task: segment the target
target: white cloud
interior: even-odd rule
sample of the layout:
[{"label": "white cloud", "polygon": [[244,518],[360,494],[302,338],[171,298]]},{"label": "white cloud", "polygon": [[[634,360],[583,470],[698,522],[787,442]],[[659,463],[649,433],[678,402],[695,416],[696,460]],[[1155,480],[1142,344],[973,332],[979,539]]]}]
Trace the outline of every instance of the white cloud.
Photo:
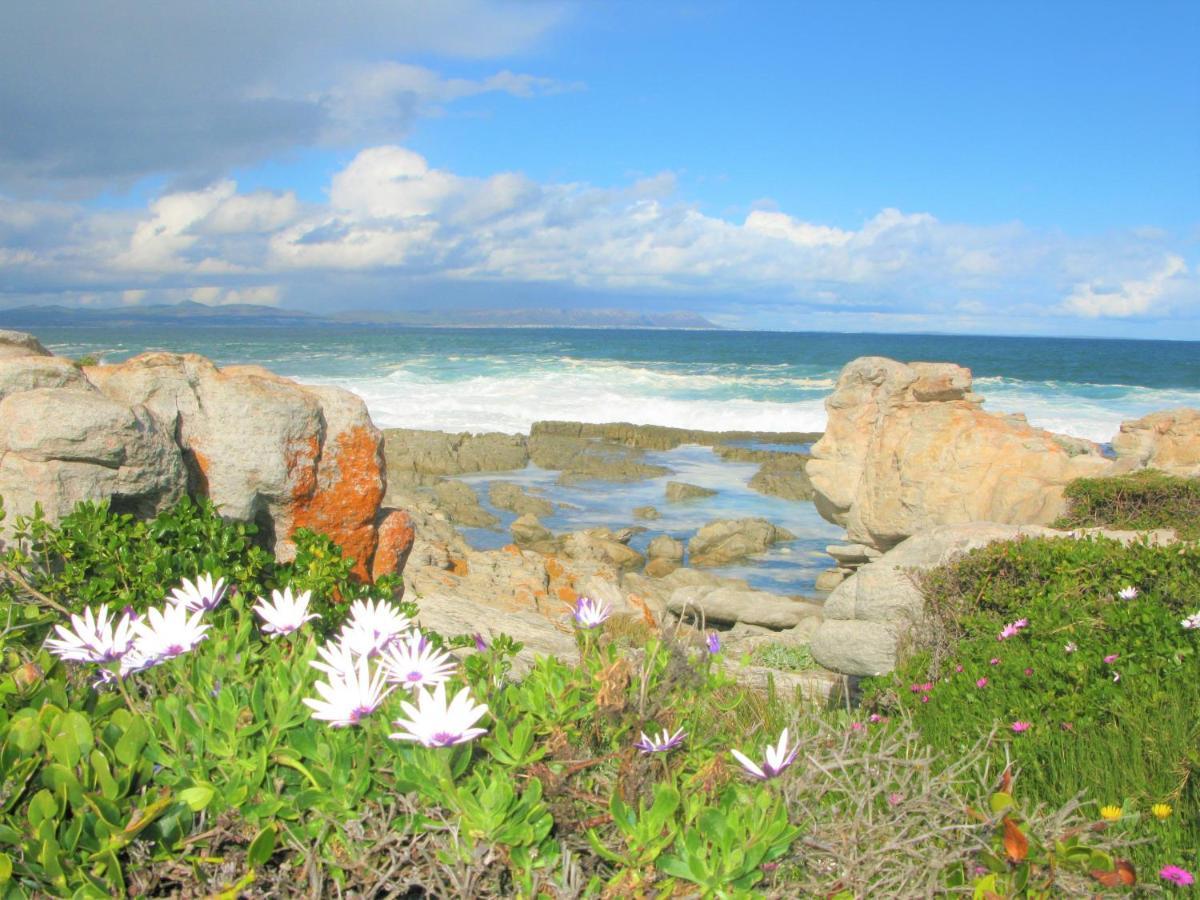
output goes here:
[{"label": "white cloud", "polygon": [[1200,285],[1171,234],[1148,231],[1088,237],[1036,231],[1015,223],[983,226],[943,221],[928,213],[884,209],[854,227],[828,225],[778,210],[756,209],[739,222],[707,214],[686,201],[669,172],[607,190],[573,183],[539,183],[512,171],[475,179],[437,168],[407,147],[385,145],[362,150],[330,179],[327,203],[303,204],[292,193],[240,192],[232,180],[160,196],[146,210],[97,213],[81,207],[0,204],[0,246],[10,298],[38,291],[58,302],[86,291],[120,302],[175,302],[190,296],[209,303],[256,302],[358,306],[395,297],[409,284],[440,302],[486,290],[494,297],[542,284],[554,290],[607,292],[612,298],[664,296],[668,305],[727,304],[734,321],[756,326],[813,327],[815,322],[854,315],[861,326],[1036,330],[1038,321],[1148,316],[1200,306]]},{"label": "white cloud", "polygon": [[1182,276],[1187,275],[1188,269],[1183,258],[1172,254],[1163,259],[1157,268],[1144,278],[1122,280],[1110,287],[1102,283],[1090,282],[1079,283],[1075,285],[1063,305],[1066,310],[1090,318],[1105,316],[1114,317],[1128,317],[1147,313],[1170,295],[1172,289],[1182,283]]}]

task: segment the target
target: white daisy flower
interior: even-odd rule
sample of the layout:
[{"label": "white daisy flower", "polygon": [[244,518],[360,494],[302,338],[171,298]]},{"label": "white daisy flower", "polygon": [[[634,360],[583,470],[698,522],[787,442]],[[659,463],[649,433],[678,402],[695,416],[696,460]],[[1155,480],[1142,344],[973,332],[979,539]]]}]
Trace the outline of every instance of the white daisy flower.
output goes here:
[{"label": "white daisy flower", "polygon": [[132,626],[137,636],[132,651],[149,665],[153,665],[191,650],[207,637],[205,633],[211,625],[201,623],[202,611],[196,611],[189,616],[189,608],[181,603],[169,603],[162,609],[152,608]]},{"label": "white daisy flower", "polygon": [[376,602],[359,600],[352,604],[349,617],[340,635],[340,640],[350,646],[356,653],[372,656],[397,637],[412,628],[412,621],[395,606],[386,600]]},{"label": "white daisy flower", "polygon": [[416,705],[403,700],[400,706],[409,719],[398,719],[394,723],[401,731],[390,735],[391,739],[417,742],[427,747],[444,747],[466,742],[486,732],[486,728],[471,727],[488,711],[487,705],[475,705],[468,688],[461,689],[447,706],[445,683],[438,683],[432,691],[419,687],[415,692]]},{"label": "white daisy flower", "polygon": [[366,658],[366,654],[360,654],[355,652],[350,644],[342,640],[329,642],[317,647],[317,652],[323,661],[314,660],[309,665],[331,677],[344,679],[353,674],[356,669],[359,659]]},{"label": "white daisy flower", "polygon": [[1137,598],[1139,595],[1139,590],[1133,586],[1127,586],[1117,592],[1117,595],[1120,599],[1128,601]]},{"label": "white daisy flower", "polygon": [[313,718],[326,721],[333,727],[345,727],[357,725],[362,718],[374,712],[395,687],[384,687],[384,671],[379,667],[372,675],[368,658],[364,656],[359,658],[355,666],[341,676],[330,675],[329,681],[315,681],[314,688],[322,699],[304,698],[303,702],[314,710]]},{"label": "white daisy flower", "polygon": [[263,621],[262,631],[274,637],[285,635],[297,630],[309,620],[320,618],[318,614],[307,612],[312,592],[306,591],[294,596],[289,586],[282,592],[275,589],[272,593],[272,602],[268,603],[265,598],[260,597],[253,609]]},{"label": "white daisy flower", "polygon": [[216,607],[222,599],[225,592],[224,579],[219,579],[214,583],[210,574],[197,575],[195,583],[188,579],[183,579],[180,587],[173,589],[168,599],[172,602],[186,606],[191,611],[209,611]]},{"label": "white daisy flower", "polygon": [[450,654],[435,649],[424,635],[414,628],[406,637],[394,641],[383,650],[382,661],[388,680],[414,690],[422,686],[431,686],[445,681],[455,670],[456,662]]},{"label": "white daisy flower", "polygon": [[798,753],[799,745],[788,749],[788,729],[784,728],[776,746],[770,746],[766,747],[764,763],[761,767],[738,750],[732,748],[731,753],[748,774],[759,780],[766,780],[776,777],[793,763]]},{"label": "white daisy flower", "polygon": [[46,645],[50,651],[64,660],[100,664],[111,662],[125,656],[134,644],[135,634],[133,629],[135,618],[130,610],[126,610],[118,621],[110,616],[107,604],[102,604],[95,615],[89,606],[82,615],[71,615],[72,630],[60,624],[54,627],[61,639],[47,639]]},{"label": "white daisy flower", "polygon": [[602,601],[596,601],[582,596],[577,602],[573,615],[577,623],[584,628],[591,629],[601,625],[611,614],[611,609],[608,604]]}]

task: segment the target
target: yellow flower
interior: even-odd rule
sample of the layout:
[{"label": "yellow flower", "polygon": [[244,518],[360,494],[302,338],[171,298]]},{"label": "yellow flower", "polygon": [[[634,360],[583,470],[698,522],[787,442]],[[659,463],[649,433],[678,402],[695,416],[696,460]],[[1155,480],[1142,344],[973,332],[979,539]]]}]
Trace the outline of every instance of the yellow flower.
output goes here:
[{"label": "yellow flower", "polygon": [[1156,818],[1160,820],[1164,820],[1170,816],[1173,811],[1171,805],[1164,803],[1158,803],[1151,806],[1151,811]]},{"label": "yellow flower", "polygon": [[1116,821],[1120,819],[1122,814],[1121,807],[1113,805],[1107,805],[1100,808],[1100,816],[1107,821]]}]

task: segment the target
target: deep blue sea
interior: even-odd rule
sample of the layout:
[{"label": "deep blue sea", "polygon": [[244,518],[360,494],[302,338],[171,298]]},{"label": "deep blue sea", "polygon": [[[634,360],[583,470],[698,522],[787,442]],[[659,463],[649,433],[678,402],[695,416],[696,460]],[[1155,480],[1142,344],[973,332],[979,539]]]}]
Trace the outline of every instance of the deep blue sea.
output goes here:
[{"label": "deep blue sea", "polygon": [[[1110,440],[1122,420],[1169,407],[1200,406],[1200,343],[844,334],[517,329],[282,328],[274,327],[40,328],[37,335],[55,352],[76,357],[88,353],[113,362],[147,349],[199,352],[221,363],[256,363],[303,382],[339,385],[363,396],[377,425],[459,431],[526,432],[535,420],[624,421],[714,430],[820,431],[826,422],[823,404],[845,362],[861,355],[881,355],[906,360],[951,361],[970,367],[989,410],[1025,412],[1034,424],[1102,442]],[[632,543],[639,549],[661,532],[686,542],[703,523],[719,517],[762,516],[791,530],[798,538],[720,574],[746,578],[752,586],[781,593],[813,595],[815,577],[833,562],[823,549],[841,538],[842,530],[820,519],[813,505],[760,495],[747,487],[757,465],[722,462],[706,447],[685,446],[647,457],[670,467],[671,475],[617,488],[607,483],[557,484],[557,473],[531,466],[520,472],[467,476],[501,524],[495,529],[465,529],[466,537],[481,550],[506,544],[513,515],[489,506],[486,483],[497,479],[520,482],[556,504],[544,524],[556,532],[599,526],[649,525]],[[715,496],[682,504],[664,503],[665,482],[673,478],[715,489]],[[641,523],[631,511],[640,505],[657,505],[663,518]]]},{"label": "deep blue sea", "polygon": [[912,335],[542,329],[423,329],[343,327],[188,327],[145,328],[40,328],[37,335],[55,352],[75,356],[92,352],[111,362],[147,349],[199,352],[223,364],[254,362],[303,382],[340,385],[362,395],[378,425],[446,430],[524,432],[538,419],[633,422],[716,430],[820,431],[825,424],[824,399],[832,389],[841,366],[857,356],[880,355],[904,360],[951,361],[971,368],[989,411],[1024,412],[1035,425],[1101,442],[1109,441],[1121,422],[1158,409],[1200,405],[1200,342]]}]

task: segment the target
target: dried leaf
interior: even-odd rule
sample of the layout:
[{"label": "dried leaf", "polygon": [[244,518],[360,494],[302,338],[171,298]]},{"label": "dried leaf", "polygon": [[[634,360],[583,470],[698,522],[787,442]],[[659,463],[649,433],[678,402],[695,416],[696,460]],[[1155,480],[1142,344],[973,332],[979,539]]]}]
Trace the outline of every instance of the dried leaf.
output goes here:
[{"label": "dried leaf", "polygon": [[1018,825],[1006,816],[1003,821],[1004,829],[1003,843],[1009,860],[1013,862],[1022,862],[1028,854],[1028,840]]}]

